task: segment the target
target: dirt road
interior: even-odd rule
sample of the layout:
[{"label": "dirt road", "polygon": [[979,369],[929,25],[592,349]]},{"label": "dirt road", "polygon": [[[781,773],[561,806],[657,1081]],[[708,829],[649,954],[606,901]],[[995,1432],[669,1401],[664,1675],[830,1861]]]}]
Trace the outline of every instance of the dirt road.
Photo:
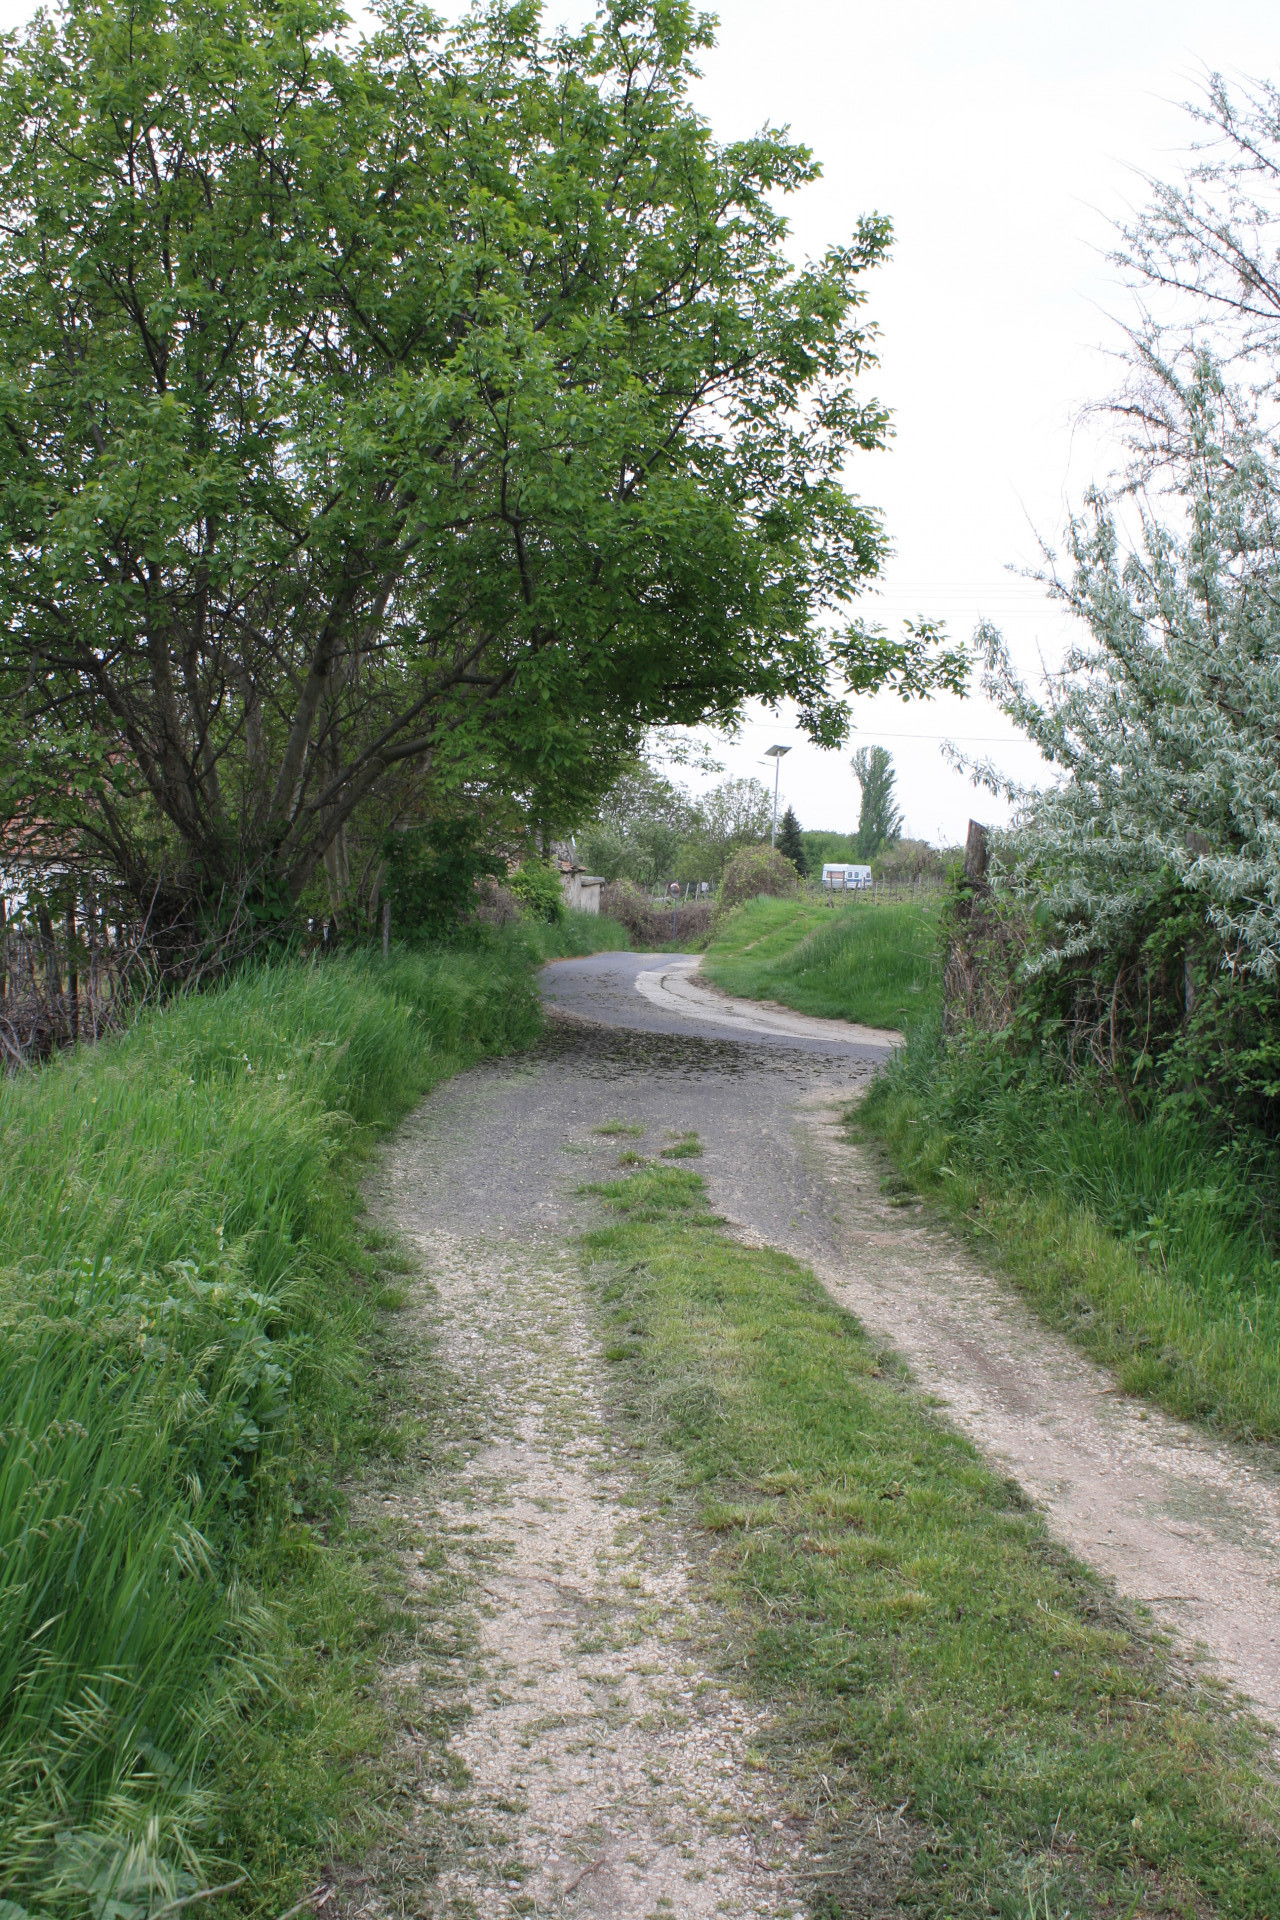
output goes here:
[{"label": "dirt road", "polygon": [[425,1303],[448,1362],[484,1405],[485,1436],[444,1519],[465,1556],[482,1505],[493,1545],[470,1718],[455,1747],[467,1775],[450,1810],[483,1837],[442,1876],[440,1913],[783,1915],[800,1912],[807,1864],[753,1768],[750,1714],[712,1680],[678,1538],[659,1514],[634,1505],[604,1417],[604,1373],[571,1250],[584,1184],[613,1166],[619,1143],[595,1130],[617,1120],[644,1128],[647,1153],[670,1135],[698,1132],[711,1199],[745,1237],[782,1247],[811,1263],[834,1294],[894,1348],[983,1451],[1042,1503],[1053,1531],[1187,1645],[1200,1644],[1223,1677],[1280,1724],[1280,1486],[1240,1453],[1114,1393],[1111,1383],[921,1213],[886,1200],[869,1157],[839,1139],[838,1114],[887,1053],[886,1035],[783,1027],[699,994],[686,966],[652,956],[610,955],[548,967],[549,1037],[533,1054],[479,1068],[439,1090],[401,1130],[388,1153],[375,1203],[420,1247],[440,1304]]}]

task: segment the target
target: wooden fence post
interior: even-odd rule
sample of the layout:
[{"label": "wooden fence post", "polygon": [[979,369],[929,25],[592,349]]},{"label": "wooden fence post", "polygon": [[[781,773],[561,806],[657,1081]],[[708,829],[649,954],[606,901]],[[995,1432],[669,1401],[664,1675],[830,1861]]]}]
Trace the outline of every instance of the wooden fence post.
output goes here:
[{"label": "wooden fence post", "polygon": [[73,902],[68,904],[66,915],[66,929],[68,945],[68,968],[70,1036],[73,1043],[79,1042],[79,979],[76,946],[77,932],[75,907]]},{"label": "wooden fence post", "polygon": [[989,855],[988,830],[985,825],[971,819],[968,824],[964,863],[964,877],[975,887],[985,887]]},{"label": "wooden fence post", "polygon": [[389,954],[390,927],[391,921],[391,901],[387,899],[383,901],[382,916],[382,952],[385,959]]}]

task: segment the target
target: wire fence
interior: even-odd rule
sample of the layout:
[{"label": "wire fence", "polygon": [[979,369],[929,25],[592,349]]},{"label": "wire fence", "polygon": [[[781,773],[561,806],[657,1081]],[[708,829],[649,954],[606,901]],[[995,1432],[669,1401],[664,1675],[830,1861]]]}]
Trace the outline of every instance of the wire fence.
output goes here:
[{"label": "wire fence", "polygon": [[55,920],[47,908],[29,919],[13,920],[0,903],[0,1057],[9,1068],[33,1064],[82,1039],[96,1039],[119,1023],[126,1005],[135,1006],[154,975],[154,964],[141,930],[71,908]]}]

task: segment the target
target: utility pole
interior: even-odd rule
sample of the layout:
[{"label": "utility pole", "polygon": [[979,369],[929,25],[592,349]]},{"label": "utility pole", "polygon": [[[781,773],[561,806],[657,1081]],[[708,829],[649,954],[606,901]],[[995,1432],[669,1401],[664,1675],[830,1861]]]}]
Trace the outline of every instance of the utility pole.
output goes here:
[{"label": "utility pole", "polygon": [[791,750],[789,746],[781,745],[775,745],[766,750],[766,756],[774,758],[775,766],[775,789],[771,835],[771,850],[775,845],[776,837],[780,763],[781,757]]}]

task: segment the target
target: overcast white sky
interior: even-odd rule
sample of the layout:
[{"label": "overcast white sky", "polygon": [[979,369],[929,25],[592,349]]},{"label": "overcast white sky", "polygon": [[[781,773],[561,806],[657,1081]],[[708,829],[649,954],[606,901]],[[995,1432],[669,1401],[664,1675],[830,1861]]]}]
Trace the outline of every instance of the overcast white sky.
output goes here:
[{"label": "overcast white sky", "polygon": [[[1203,67],[1278,78],[1276,6],[1238,0],[1073,0],[1069,7],[1014,0],[721,0],[719,47],[706,58],[699,102],[720,137],[739,137],[767,121],[788,125],[822,160],[824,179],[790,204],[797,253],[814,253],[848,235],[860,211],[883,210],[896,224],[895,258],[872,282],[872,310],[882,329],[881,366],[873,385],[893,410],[897,435],[888,454],[863,457],[851,479],[860,494],[883,507],[895,553],[878,598],[885,624],[921,611],[967,637],[981,614],[1001,624],[1026,670],[1062,647],[1063,622],[1037,589],[1009,572],[1037,562],[1037,533],[1053,540],[1091,477],[1105,475],[1109,456],[1080,408],[1114,386],[1115,317],[1132,309],[1106,259],[1109,221],[1144,198],[1139,173],[1170,176],[1185,151],[1189,126],[1179,110]],[[941,739],[970,743],[1022,778],[1038,778],[1040,758],[980,699],[909,706],[883,696],[854,703],[857,740],[882,742],[894,753],[908,829],[938,842],[961,840],[969,813],[996,820],[1004,811],[943,763]],[[782,767],[782,789],[806,827],[847,828],[856,821],[857,791],[845,755],[818,754],[795,729],[762,716],[722,758],[733,772],[771,773],[758,759],[773,741],[794,744]]]},{"label": "overcast white sky", "polygon": [[[888,453],[861,458],[851,484],[884,512],[895,553],[874,606],[886,625],[922,612],[967,637],[980,615],[998,622],[1026,672],[1063,645],[1062,616],[1013,571],[1037,562],[1037,534],[1053,541],[1092,476],[1105,476],[1109,455],[1080,409],[1114,385],[1115,316],[1130,312],[1129,297],[1105,261],[1110,221],[1144,198],[1140,174],[1172,175],[1185,151],[1189,127],[1179,108],[1206,66],[1234,75],[1279,77],[1275,0],[1071,0],[787,0],[721,0],[719,46],[705,57],[698,102],[721,138],[784,123],[819,156],[825,177],[790,204],[797,257],[847,239],[860,212],[888,213],[898,234],[892,263],[873,279],[871,311],[882,329],[881,366],[869,384],[892,408],[897,434]],[[1040,759],[980,698],[905,706],[887,696],[855,702],[856,742],[881,742],[894,753],[908,831],[947,844],[962,839],[970,812],[997,821],[1004,811],[945,764],[941,742],[950,738],[1028,781],[1040,777]],[[782,764],[782,791],[807,827],[849,830],[859,801],[846,755],[816,752],[789,722],[755,714],[739,742],[720,751],[729,772],[772,775],[760,756],[774,741],[794,747]],[[584,17],[590,0],[546,0],[548,21]],[[0,24],[14,26],[34,10],[22,0],[0,0]]]}]

